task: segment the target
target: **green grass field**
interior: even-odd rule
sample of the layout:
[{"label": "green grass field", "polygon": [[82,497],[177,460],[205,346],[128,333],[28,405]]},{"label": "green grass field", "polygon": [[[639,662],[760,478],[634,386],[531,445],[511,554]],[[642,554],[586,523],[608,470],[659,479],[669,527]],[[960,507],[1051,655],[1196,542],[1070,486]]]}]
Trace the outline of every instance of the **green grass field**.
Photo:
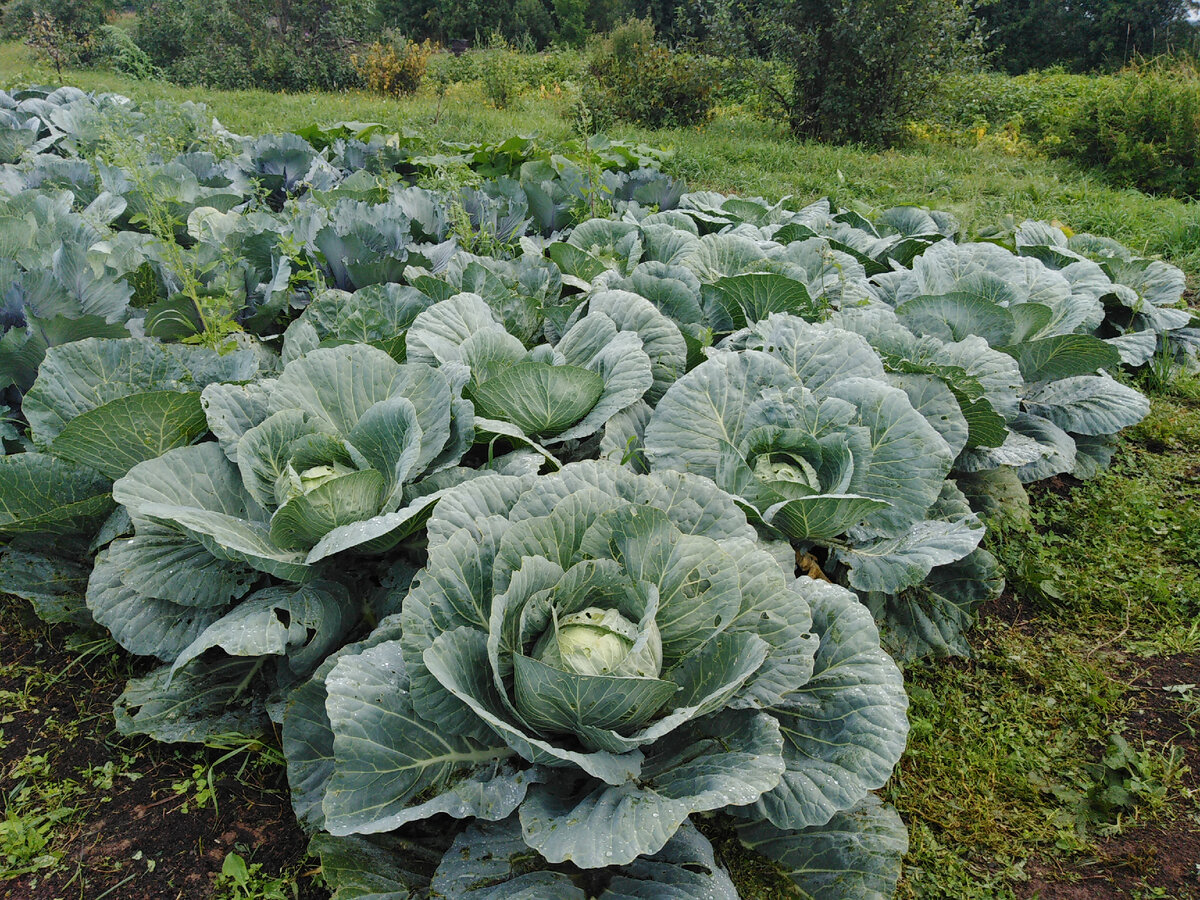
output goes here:
[{"label": "green grass field", "polygon": [[[1124,437],[1112,469],[1094,482],[1056,483],[1035,492],[1030,521],[1003,525],[989,535],[989,548],[1004,561],[1010,591],[985,614],[973,637],[974,659],[920,663],[907,673],[913,730],[905,760],[885,792],[909,822],[911,845],[901,898],[990,898],[1086,896],[1055,892],[1055,885],[1075,882],[1096,897],[1200,897],[1163,878],[1174,838],[1197,831],[1196,779],[1200,776],[1200,687],[1165,675],[1200,662],[1200,382],[1171,372],[1164,384],[1154,386],[1152,416]],[[726,111],[704,129],[652,131],[620,126],[613,134],[672,149],[668,169],[693,187],[780,198],[855,200],[878,206],[915,204],[953,211],[969,233],[1032,216],[1115,238],[1141,253],[1160,255],[1185,269],[1192,284],[1200,274],[1200,210],[1196,204],[1107,187],[1097,178],[1062,161],[921,143],[888,153],[797,143],[779,126]],[[373,121],[435,139],[465,140],[534,133],[550,145],[571,137],[570,112],[563,100],[526,95],[504,111],[487,107],[479,85],[453,85],[441,100],[428,88],[409,100],[388,100],[360,93],[285,95],[249,91],[221,92],[135,81],[107,71],[71,71],[64,80],[85,89],[119,92],[140,101],[201,101],[229,129],[249,134],[345,120]],[[31,61],[22,45],[0,44],[0,88],[55,81],[54,72]],[[778,897],[779,881],[755,868],[728,843],[722,845],[746,897]],[[33,654],[0,670],[6,681],[31,685],[33,705],[48,687]],[[218,896],[273,897],[263,885],[286,889],[306,866],[295,858],[281,881],[270,865],[255,873],[258,893],[223,893]],[[0,876],[6,852],[24,808],[10,802],[0,827]],[[96,680],[113,680],[125,664],[101,653],[83,664]],[[15,624],[6,633],[61,648],[63,634]],[[70,817],[43,829],[44,853],[62,853]],[[3,762],[8,776],[17,770],[36,786],[38,765],[20,758]],[[14,623],[19,611],[8,603],[0,615]],[[122,771],[139,771],[136,751]]]}]

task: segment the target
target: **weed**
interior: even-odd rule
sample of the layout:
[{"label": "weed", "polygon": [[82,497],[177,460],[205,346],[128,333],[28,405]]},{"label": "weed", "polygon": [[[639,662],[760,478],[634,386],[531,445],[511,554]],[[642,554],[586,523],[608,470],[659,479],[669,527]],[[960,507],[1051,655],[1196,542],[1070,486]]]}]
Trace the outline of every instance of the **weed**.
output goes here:
[{"label": "weed", "polygon": [[[214,900],[292,900],[299,895],[295,880],[287,875],[271,876],[263,873],[262,863],[250,862],[236,851],[228,853],[223,861],[221,873],[217,876],[213,896]],[[244,853],[247,848],[238,846]]]}]

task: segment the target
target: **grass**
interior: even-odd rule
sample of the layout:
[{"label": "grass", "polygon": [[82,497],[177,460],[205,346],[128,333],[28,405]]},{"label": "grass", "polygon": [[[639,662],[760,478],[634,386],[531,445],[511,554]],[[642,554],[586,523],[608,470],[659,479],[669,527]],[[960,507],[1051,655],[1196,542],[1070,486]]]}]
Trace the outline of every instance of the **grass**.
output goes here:
[{"label": "grass", "polygon": [[[1031,526],[993,529],[988,542],[1005,564],[1015,618],[990,617],[973,633],[974,659],[963,661],[927,661],[907,672],[913,730],[906,756],[887,793],[910,825],[912,843],[901,897],[1009,898],[1016,896],[1031,856],[1071,866],[1094,854],[1099,840],[1151,822],[1168,822],[1194,809],[1194,798],[1183,782],[1180,758],[1170,741],[1144,740],[1127,721],[1135,700],[1128,686],[1132,675],[1148,658],[1200,652],[1200,570],[1200,510],[1188,497],[1199,493],[1200,409],[1194,382],[1176,386],[1184,396],[1155,395],[1150,416],[1126,435],[1109,471],[1062,494],[1049,490],[1035,491]],[[1141,752],[1142,781],[1161,789],[1136,797],[1118,818],[1096,814],[1084,801],[1097,780],[1096,769],[1113,735],[1123,736]]]},{"label": "grass", "polygon": [[[1132,723],[1130,680],[1147,659],[1200,651],[1200,503],[1200,388],[1195,381],[1166,379],[1155,387],[1151,416],[1124,438],[1109,473],[1066,490],[1035,490],[1030,524],[997,526],[988,543],[1005,565],[1011,593],[974,633],[972,659],[924,662],[908,670],[912,728],[909,750],[886,792],[910,825],[911,845],[900,897],[1010,898],[1022,896],[1032,868],[1052,864],[1070,869],[1094,856],[1101,842],[1149,823],[1169,823],[1194,809],[1183,761],[1170,740],[1144,737]],[[923,143],[885,153],[794,142],[773,124],[726,113],[702,130],[646,131],[622,126],[615,134],[673,148],[670,169],[695,188],[877,205],[918,204],[953,211],[969,231],[1028,217],[1060,220],[1074,229],[1112,236],[1142,253],[1163,255],[1185,268],[1192,282],[1200,273],[1200,212],[1195,205],[1113,188],[1064,162]],[[220,92],[133,81],[111,72],[71,72],[67,80],[86,89],[117,91],[142,101],[199,99],[233,131],[252,133],[344,120],[376,121],[438,139],[471,140],[534,132],[551,144],[571,137],[566,101],[525,97],[503,111],[488,107],[478,86],[455,85],[441,101],[428,90],[404,101],[352,94],[280,95],[254,91]],[[0,833],[27,857],[54,853],[76,796],[67,786],[57,802],[67,819],[47,823],[42,800],[16,803],[23,830]],[[746,897],[779,897],[778,877],[719,838]],[[0,86],[52,81],[52,71],[31,62],[20,45],[0,43]],[[243,880],[256,871],[248,855],[219,882],[227,896],[243,896]],[[39,672],[31,668],[25,690],[10,691],[6,704],[35,703]],[[198,756],[187,792],[198,803],[205,790],[205,758]],[[1120,805],[1099,802],[1113,779],[1131,787]],[[35,761],[25,757],[21,783],[39,784]],[[1184,691],[1178,702],[1200,719],[1200,700]]]}]

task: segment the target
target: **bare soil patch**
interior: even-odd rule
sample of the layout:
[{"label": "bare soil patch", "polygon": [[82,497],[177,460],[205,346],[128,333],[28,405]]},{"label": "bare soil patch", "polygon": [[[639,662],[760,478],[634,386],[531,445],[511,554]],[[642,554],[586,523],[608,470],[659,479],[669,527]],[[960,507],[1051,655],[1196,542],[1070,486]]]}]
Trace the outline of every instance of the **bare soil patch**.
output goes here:
[{"label": "bare soil patch", "polygon": [[[0,883],[2,900],[95,900],[101,896],[126,900],[199,900],[213,896],[215,879],[227,854],[234,850],[269,874],[296,867],[304,858],[307,839],[294,820],[282,767],[256,767],[251,754],[241,754],[212,770],[215,798],[196,802],[207,783],[207,768],[222,755],[219,751],[158,745],[143,739],[121,737],[114,730],[110,707],[124,686],[104,659],[82,666],[66,644],[69,629],[52,629],[43,641],[34,640],[16,624],[12,606],[0,609],[0,690],[24,695],[25,702],[4,708],[0,754],[0,783],[6,796],[29,783],[63,790],[63,805],[74,810],[54,826],[47,849],[61,854],[57,863]],[[303,877],[299,900],[317,900],[329,894]],[[35,776],[22,774],[32,758],[46,758]],[[24,811],[38,811],[35,800]],[[110,763],[110,779],[102,773]]]}]

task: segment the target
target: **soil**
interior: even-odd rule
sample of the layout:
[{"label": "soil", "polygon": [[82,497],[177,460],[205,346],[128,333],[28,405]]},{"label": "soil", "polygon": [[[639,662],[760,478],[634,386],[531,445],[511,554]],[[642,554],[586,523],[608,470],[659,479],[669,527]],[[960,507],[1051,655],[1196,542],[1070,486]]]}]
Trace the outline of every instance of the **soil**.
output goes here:
[{"label": "soil", "polygon": [[[2,900],[101,900],[199,900],[212,897],[225,856],[233,850],[266,875],[297,869],[304,862],[307,839],[294,820],[282,767],[256,765],[254,751],[240,754],[213,770],[216,802],[196,803],[196,794],[207,786],[206,771],[225,753],[187,746],[165,746],[115,733],[110,707],[124,686],[106,658],[81,666],[67,644],[71,629],[41,630],[44,640],[33,640],[18,624],[13,606],[0,606],[0,698],[10,692],[28,698],[23,704],[4,700],[0,728],[0,801],[9,806],[9,797],[31,782],[65,790],[60,806],[75,810],[51,828],[49,848],[63,853],[56,863],[31,874],[0,882]],[[329,894],[301,876],[296,900],[317,900]],[[44,754],[44,768],[30,779],[13,770]],[[113,765],[111,783],[96,773],[107,764]],[[53,676],[29,680],[29,672]]]}]

